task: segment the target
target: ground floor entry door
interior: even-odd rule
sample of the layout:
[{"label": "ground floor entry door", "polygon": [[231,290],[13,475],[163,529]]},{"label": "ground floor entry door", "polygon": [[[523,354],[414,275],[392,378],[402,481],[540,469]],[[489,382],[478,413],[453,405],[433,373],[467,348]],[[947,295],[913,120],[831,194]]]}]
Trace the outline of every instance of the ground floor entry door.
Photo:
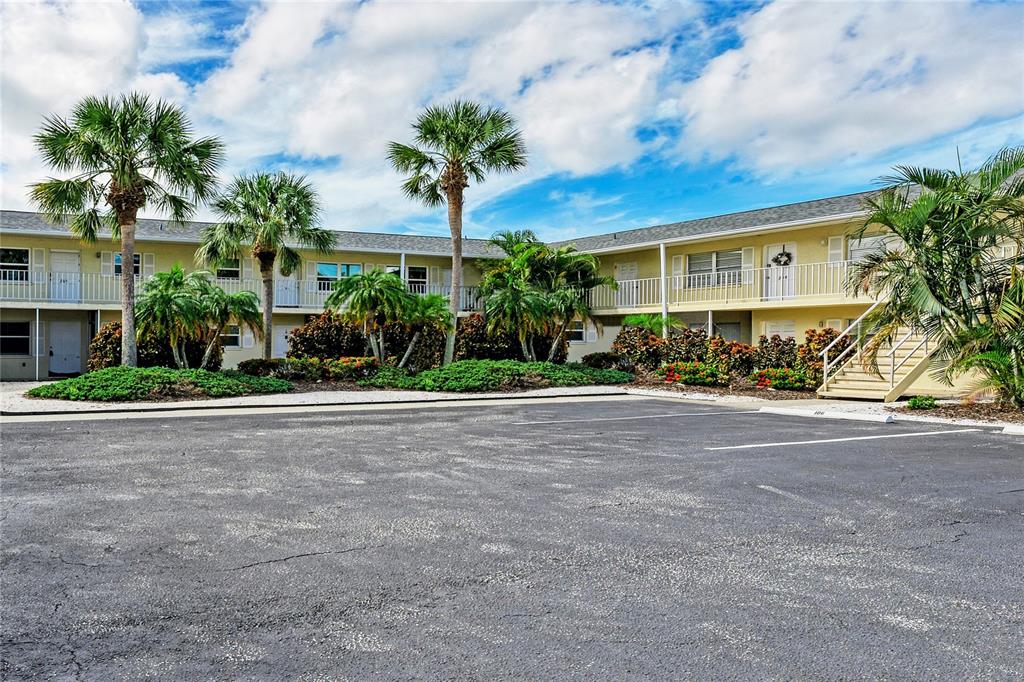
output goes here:
[{"label": "ground floor entry door", "polygon": [[50,337],[49,352],[49,371],[53,374],[73,374],[82,372],[81,353],[81,321],[50,321],[49,326]]}]

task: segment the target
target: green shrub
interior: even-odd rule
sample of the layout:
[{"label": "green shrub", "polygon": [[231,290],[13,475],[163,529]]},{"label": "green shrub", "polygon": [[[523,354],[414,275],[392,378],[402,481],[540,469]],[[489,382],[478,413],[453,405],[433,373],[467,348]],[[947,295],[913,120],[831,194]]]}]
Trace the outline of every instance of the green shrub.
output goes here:
[{"label": "green shrub", "polygon": [[[820,385],[823,380],[823,362],[821,355],[825,348],[839,336],[840,331],[830,328],[818,329],[812,328],[805,331],[805,342],[797,347],[797,358],[795,366],[808,376],[815,385]],[[846,350],[853,341],[852,337],[846,336],[830,350],[830,358],[834,358]]]},{"label": "green shrub", "polygon": [[704,362],[714,366],[727,374],[746,376],[753,371],[756,351],[752,346],[738,342],[728,341],[718,335],[707,340]]},{"label": "green shrub", "polygon": [[578,364],[558,364],[543,362],[528,363],[510,360],[463,360],[441,367],[425,371],[413,376],[397,368],[383,367],[375,377],[360,382],[361,385],[368,386],[450,392],[474,392],[507,390],[521,388],[530,388],[627,383],[633,379],[633,374],[609,369],[597,369]]},{"label": "green shrub", "polygon": [[703,330],[693,330],[686,328],[676,330],[664,343],[661,360],[665,363],[705,361],[708,340]]},{"label": "green shrub", "polygon": [[282,364],[285,360],[278,358],[268,359],[260,358],[254,358],[241,361],[237,364],[237,370],[242,373],[253,376],[270,376],[274,370]]},{"label": "green shrub", "polygon": [[797,362],[797,345],[794,338],[783,338],[778,335],[774,335],[770,338],[763,335],[759,337],[759,342],[754,354],[754,369],[794,368]]},{"label": "green shrub", "polygon": [[[120,366],[121,358],[121,323],[117,321],[102,325],[94,338],[90,342],[87,366],[90,372],[110,367]],[[138,339],[137,358],[139,367],[176,367],[169,344],[165,340],[149,335],[144,335]],[[190,367],[197,367],[201,365],[207,342],[197,338],[186,340],[185,349],[186,357]],[[218,343],[214,351],[210,370],[215,371],[221,368],[223,353],[223,347]]]},{"label": "green shrub", "polygon": [[910,409],[919,410],[924,410],[935,409],[937,406],[937,401],[933,396],[927,395],[922,395],[918,396],[913,396],[908,400],[907,405]]},{"label": "green shrub", "polygon": [[521,352],[518,341],[513,335],[501,332],[495,333],[488,333],[486,329],[486,321],[482,315],[475,313],[458,320],[456,339],[455,360],[512,360],[521,359]]},{"label": "green shrub", "polygon": [[268,377],[256,377],[233,371],[213,372],[198,369],[136,368],[118,366],[87,373],[81,376],[39,386],[27,392],[31,397],[106,402],[157,400],[163,399],[205,397],[224,397],[256,394],[286,392],[293,388],[290,382]]},{"label": "green shrub", "polygon": [[597,369],[617,369],[623,371],[628,371],[631,367],[630,360],[615,352],[595,352],[582,356],[581,363],[586,366]]},{"label": "green shrub", "polygon": [[239,371],[249,375],[275,377],[280,379],[314,381],[322,380],[335,381],[353,381],[370,376],[378,370],[379,364],[376,358],[359,356],[333,359],[307,358],[283,359],[253,359],[240,362],[238,366]]},{"label": "green shrub", "polygon": [[657,375],[664,379],[666,383],[679,383],[688,385],[709,386],[725,386],[729,384],[729,373],[713,364],[698,362],[676,362],[666,364],[656,370]]},{"label": "green shrub", "polygon": [[780,390],[806,390],[814,388],[819,385],[801,371],[790,368],[766,368],[755,371],[749,378],[760,388],[770,388]]},{"label": "green shrub", "polygon": [[639,327],[624,327],[617,335],[612,345],[612,351],[628,358],[634,366],[653,370],[662,364],[663,349],[665,341],[657,336],[651,334],[649,330]]},{"label": "green shrub", "polygon": [[333,358],[364,355],[368,346],[359,326],[345,321],[341,316],[331,312],[326,312],[308,320],[305,324],[289,332],[287,357],[291,359],[302,358]]}]

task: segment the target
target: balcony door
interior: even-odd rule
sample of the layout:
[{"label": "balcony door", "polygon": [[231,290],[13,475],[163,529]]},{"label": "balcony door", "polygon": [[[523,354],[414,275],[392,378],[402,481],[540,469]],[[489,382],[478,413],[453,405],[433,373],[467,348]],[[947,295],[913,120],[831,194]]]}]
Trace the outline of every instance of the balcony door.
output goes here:
[{"label": "balcony door", "polygon": [[774,300],[792,298],[795,294],[795,285],[796,247],[795,243],[781,243],[765,246],[765,283],[764,298]]},{"label": "balcony door", "polygon": [[296,273],[293,271],[290,275],[284,276],[280,270],[280,265],[278,265],[277,278],[275,281],[275,298],[274,305],[284,307],[296,307],[299,303],[299,286]]},{"label": "balcony door", "polygon": [[50,251],[51,280],[50,299],[56,301],[77,302],[80,298],[81,279],[80,270],[80,256],[79,252],[61,251]]}]

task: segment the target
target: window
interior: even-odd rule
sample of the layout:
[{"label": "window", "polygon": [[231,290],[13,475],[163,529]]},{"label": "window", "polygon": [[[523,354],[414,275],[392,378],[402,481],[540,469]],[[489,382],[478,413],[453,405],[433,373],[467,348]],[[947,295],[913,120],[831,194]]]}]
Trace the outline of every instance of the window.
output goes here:
[{"label": "window", "polygon": [[401,276],[401,267],[398,265],[385,265],[385,272],[388,274],[393,274]]},{"label": "window", "polygon": [[893,250],[899,249],[901,242],[899,238],[893,235],[876,235],[874,236],[868,236],[858,240],[851,240],[848,245],[849,260],[855,262],[863,260],[867,256],[875,253],[879,253],[886,249]]},{"label": "window", "polygon": [[317,286],[320,291],[330,291],[335,281],[347,277],[360,274],[362,268],[361,264],[316,263]]},{"label": "window", "polygon": [[783,338],[795,338],[795,322],[791,320],[781,320],[777,321],[765,321],[765,335],[769,337],[777,335]]},{"label": "window", "polygon": [[[122,262],[121,264],[122,257],[121,253],[115,253],[113,259],[114,275],[119,277],[122,273]],[[135,253],[133,256],[134,270],[134,275],[139,276],[141,272],[141,254]]]},{"label": "window", "polygon": [[426,293],[428,281],[427,278],[427,267],[423,266],[411,266],[407,268],[407,282],[410,291],[417,293]]},{"label": "window", "polygon": [[219,338],[223,347],[226,348],[237,348],[241,347],[241,336],[240,327],[237,325],[227,325],[222,331]]},{"label": "window", "polygon": [[586,332],[585,323],[580,320],[572,322],[566,332],[568,341],[574,343],[581,343],[586,341]]},{"label": "window", "polygon": [[715,334],[728,341],[732,341],[736,342],[740,341],[741,327],[740,323],[736,322],[727,322],[725,323],[715,323],[714,326]]},{"label": "window", "polygon": [[740,283],[743,266],[743,249],[729,250],[691,254],[687,256],[687,286],[716,286]]},{"label": "window", "polygon": [[226,259],[220,264],[216,271],[216,277],[222,279],[232,279],[236,280],[240,279],[240,261],[237,259]]},{"label": "window", "polygon": [[26,282],[29,278],[29,249],[13,248],[0,248],[0,281],[13,281]]},{"label": "window", "polygon": [[31,331],[30,322],[0,322],[0,356],[27,356],[31,354]]}]

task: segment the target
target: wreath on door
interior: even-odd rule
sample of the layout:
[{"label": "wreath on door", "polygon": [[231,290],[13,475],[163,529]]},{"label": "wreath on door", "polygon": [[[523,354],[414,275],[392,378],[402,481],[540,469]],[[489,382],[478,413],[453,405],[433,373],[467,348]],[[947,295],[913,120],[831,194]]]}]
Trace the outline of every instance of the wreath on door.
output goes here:
[{"label": "wreath on door", "polygon": [[793,257],[791,252],[785,250],[781,251],[771,258],[771,263],[781,267],[788,266],[792,263]]}]

